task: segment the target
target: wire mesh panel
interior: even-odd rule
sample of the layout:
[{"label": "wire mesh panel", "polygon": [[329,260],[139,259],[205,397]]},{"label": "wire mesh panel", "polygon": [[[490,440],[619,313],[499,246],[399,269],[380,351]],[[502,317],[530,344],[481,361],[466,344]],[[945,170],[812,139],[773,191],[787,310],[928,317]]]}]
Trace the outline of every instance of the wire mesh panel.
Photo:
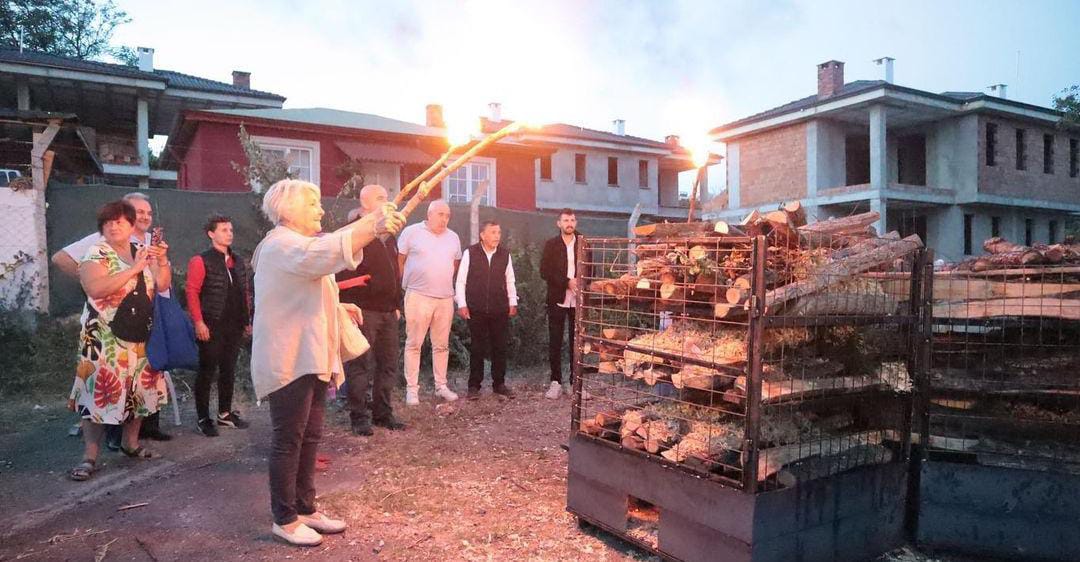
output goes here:
[{"label": "wire mesh panel", "polygon": [[1005,268],[987,271],[943,271],[934,276],[932,313],[933,353],[927,380],[930,392],[927,410],[930,453],[987,465],[1080,474],[1080,266],[1062,266]]},{"label": "wire mesh panel", "polygon": [[[578,313],[574,428],[584,435],[747,491],[774,489],[868,465],[901,460],[906,457],[911,407],[910,394],[920,300],[889,293],[889,275],[909,275],[923,266],[921,243],[895,237],[863,239],[799,236],[784,238],[771,236],[686,236],[662,238],[589,238],[581,245],[582,274]],[[905,289],[918,295],[920,285],[908,282]]]}]

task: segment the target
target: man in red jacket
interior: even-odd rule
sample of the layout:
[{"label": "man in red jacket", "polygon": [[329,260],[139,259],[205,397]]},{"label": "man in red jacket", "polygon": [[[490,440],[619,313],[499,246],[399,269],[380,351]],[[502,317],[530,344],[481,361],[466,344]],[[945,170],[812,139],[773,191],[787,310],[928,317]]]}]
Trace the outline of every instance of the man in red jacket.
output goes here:
[{"label": "man in red jacket", "polygon": [[[233,231],[231,220],[224,215],[215,215],[208,219],[204,229],[211,242],[211,249],[191,258],[189,262],[186,289],[188,308],[193,320],[199,347],[199,370],[195,388],[196,407],[198,416],[197,431],[208,437],[218,436],[218,426],[246,429],[249,425],[231,407],[236,364],[242,337],[251,333],[250,288],[245,260],[232,251]],[[209,414],[209,391],[216,374],[218,386],[218,415],[212,419]]]}]

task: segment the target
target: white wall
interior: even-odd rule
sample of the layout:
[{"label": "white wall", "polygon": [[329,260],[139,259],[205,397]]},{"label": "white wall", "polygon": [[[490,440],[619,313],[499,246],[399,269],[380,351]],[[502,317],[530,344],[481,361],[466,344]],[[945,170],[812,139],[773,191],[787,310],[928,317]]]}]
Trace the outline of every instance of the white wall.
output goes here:
[{"label": "white wall", "polygon": [[[535,167],[537,208],[559,208],[568,207],[580,210],[630,213],[636,204],[640,203],[643,214],[658,213],[659,157],[625,152],[614,152],[582,148],[564,148],[552,155],[552,180],[540,180],[539,159]],[[586,182],[582,184],[575,182],[575,154],[586,154]],[[608,156],[618,157],[619,187],[613,187],[608,184]],[[648,161],[648,188],[639,188],[638,161],[643,159]]]}]

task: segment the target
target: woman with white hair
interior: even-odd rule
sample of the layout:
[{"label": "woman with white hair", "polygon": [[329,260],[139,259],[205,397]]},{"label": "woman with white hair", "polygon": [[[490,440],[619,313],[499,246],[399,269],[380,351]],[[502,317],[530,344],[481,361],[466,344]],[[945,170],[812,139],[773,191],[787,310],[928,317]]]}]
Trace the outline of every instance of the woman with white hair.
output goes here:
[{"label": "woman with white hair", "polygon": [[254,271],[254,314],[251,370],[256,396],[269,402],[272,425],[272,444],[269,462],[270,497],[274,521],[272,534],[293,545],[313,546],[322,543],[321,533],[344,532],[346,522],[329,518],[315,509],[314,471],[317,449],[322,434],[327,383],[339,385],[343,377],[337,309],[344,307],[358,324],[361,320],[358,307],[340,303],[334,272],[356,268],[362,257],[362,248],[382,233],[396,233],[404,223],[404,217],[389,206],[335,232],[319,236],[323,214],[318,186],[299,180],[281,180],[264,194],[262,211],[275,226],[258,245],[252,259]]}]

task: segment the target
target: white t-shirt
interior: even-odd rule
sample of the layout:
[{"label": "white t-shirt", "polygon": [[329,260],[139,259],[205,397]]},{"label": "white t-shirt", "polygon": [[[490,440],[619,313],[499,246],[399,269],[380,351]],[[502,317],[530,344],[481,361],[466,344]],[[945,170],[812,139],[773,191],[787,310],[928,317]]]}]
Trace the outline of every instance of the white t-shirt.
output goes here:
[{"label": "white t-shirt", "polygon": [[452,298],[454,294],[454,262],[462,258],[460,239],[456,233],[448,229],[438,236],[426,227],[426,221],[405,227],[398,239],[398,252],[407,256],[402,282],[403,288],[431,298]]},{"label": "white t-shirt", "polygon": [[[100,233],[94,232],[77,241],[65,246],[62,250],[75,261],[81,263],[85,258],[91,247],[97,244],[104,236]],[[142,240],[136,234],[132,234],[131,238],[131,242],[141,246],[150,244],[151,240],[151,235],[148,231]]]}]

